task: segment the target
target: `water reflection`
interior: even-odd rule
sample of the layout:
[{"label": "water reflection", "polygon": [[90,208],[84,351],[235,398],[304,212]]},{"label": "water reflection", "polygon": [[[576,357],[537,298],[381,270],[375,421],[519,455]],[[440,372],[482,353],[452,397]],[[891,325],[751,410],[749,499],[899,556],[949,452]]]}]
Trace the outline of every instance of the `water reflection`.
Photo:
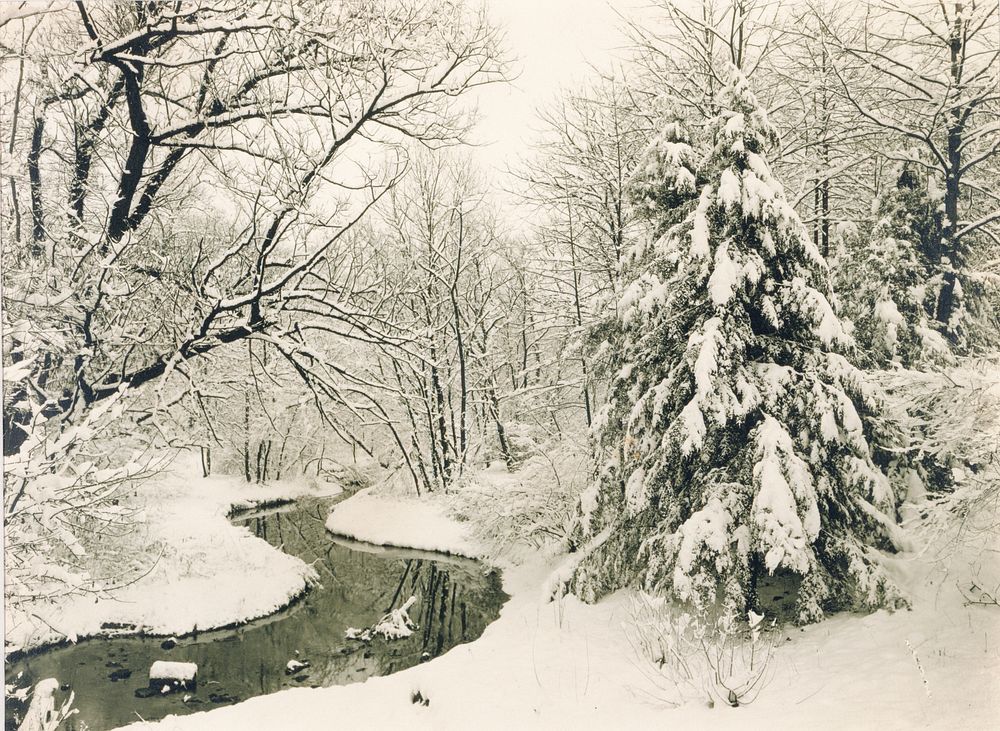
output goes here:
[{"label": "water reflection", "polygon": [[[46,677],[56,677],[75,691],[80,712],[70,720],[68,729],[107,729],[143,718],[150,721],[172,713],[189,713],[290,687],[344,684],[400,670],[443,653],[454,645],[474,640],[497,615],[507,596],[501,591],[499,577],[476,562],[417,552],[377,549],[332,538],[323,528],[331,501],[308,500],[291,507],[245,515],[233,520],[277,547],[314,565],[322,583],[302,601],[270,618],[228,631],[219,631],[182,639],[174,649],[161,649],[162,638],[98,640],[85,641],[76,646],[49,651],[6,667],[8,682],[20,672],[19,687]],[[146,685],[148,667],[158,658],[198,663],[199,669],[198,689],[185,704],[182,694],[137,698],[134,690]],[[410,638],[392,641],[377,639],[368,645],[343,639],[346,628],[370,626],[382,615],[406,601],[412,594],[418,600],[409,613],[419,627]],[[21,709],[7,702],[6,727],[15,729]],[[286,675],[286,664],[293,659],[309,662],[310,668]]]}]

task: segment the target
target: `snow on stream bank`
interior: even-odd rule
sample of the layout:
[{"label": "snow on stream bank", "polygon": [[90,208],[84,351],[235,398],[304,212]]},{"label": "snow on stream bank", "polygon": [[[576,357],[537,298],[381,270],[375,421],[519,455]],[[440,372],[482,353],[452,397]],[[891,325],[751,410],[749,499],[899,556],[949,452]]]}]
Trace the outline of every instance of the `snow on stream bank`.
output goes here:
[{"label": "snow on stream bank", "polygon": [[[229,730],[288,728],[292,708],[297,731],[337,727],[378,729],[643,728],[779,729],[974,729],[1000,725],[1000,611],[994,606],[966,605],[960,589],[969,574],[969,556],[954,552],[943,564],[912,556],[897,557],[898,571],[913,589],[913,611],[840,616],[806,628],[786,627],[773,661],[773,677],[754,704],[737,708],[694,701],[675,709],[663,702],[666,696],[650,667],[636,655],[624,626],[630,621],[630,595],[622,591],[593,606],[569,597],[550,603],[541,589],[561,557],[537,551],[519,564],[504,566],[504,588],[512,598],[478,641],[457,647],[432,662],[361,683],[320,689],[292,689],[203,713],[167,718],[155,724],[133,724],[129,729]],[[399,545],[405,542],[467,555],[481,552],[463,524],[448,519],[443,503],[429,503],[416,513],[408,500],[365,492],[337,505],[329,524],[335,531],[365,540]]]},{"label": "snow on stream bank", "polygon": [[326,523],[326,529],[337,535],[371,544],[439,552],[476,559],[487,555],[484,546],[473,537],[469,523],[461,523],[448,516],[446,503],[437,494],[421,498],[397,496],[388,497],[376,494],[369,488],[359,492],[339,505],[329,516]]},{"label": "snow on stream bank", "polygon": [[274,613],[303,592],[316,577],[313,569],[297,558],[282,552],[227,520],[231,511],[308,495],[335,495],[342,490],[336,485],[311,486],[304,483],[249,485],[234,477],[201,477],[196,463],[180,458],[164,473],[139,485],[135,500],[142,508],[141,521],[133,533],[124,538],[119,554],[125,557],[131,552],[151,552],[157,563],[151,572],[110,596],[81,595],[31,606],[29,612],[5,614],[6,652],[29,649],[50,643],[122,631],[107,627],[122,627],[158,635],[178,635],[240,623]]}]

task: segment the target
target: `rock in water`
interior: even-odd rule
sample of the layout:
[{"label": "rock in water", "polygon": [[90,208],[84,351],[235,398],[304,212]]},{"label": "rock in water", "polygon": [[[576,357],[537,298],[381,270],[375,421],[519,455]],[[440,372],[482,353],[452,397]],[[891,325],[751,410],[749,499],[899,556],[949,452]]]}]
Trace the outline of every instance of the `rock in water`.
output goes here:
[{"label": "rock in water", "polygon": [[197,664],[193,663],[162,661],[156,661],[149,669],[149,687],[167,688],[169,692],[180,690],[195,690],[197,686]]},{"label": "rock in water", "polygon": [[286,664],[285,671],[286,675],[294,675],[302,670],[310,667],[310,663],[307,661],[301,661],[293,659]]},{"label": "rock in water", "polygon": [[209,695],[209,700],[213,703],[235,703],[239,701],[239,697],[223,693],[219,694],[213,693]]}]

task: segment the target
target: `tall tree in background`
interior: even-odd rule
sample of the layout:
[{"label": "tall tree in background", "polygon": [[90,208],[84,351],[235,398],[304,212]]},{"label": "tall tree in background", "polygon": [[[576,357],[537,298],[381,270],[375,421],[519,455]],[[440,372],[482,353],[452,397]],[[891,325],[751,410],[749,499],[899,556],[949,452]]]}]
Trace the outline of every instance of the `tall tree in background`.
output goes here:
[{"label": "tall tree in background", "polygon": [[[405,333],[405,345],[377,349],[370,369],[372,382],[384,384],[384,396],[396,401],[385,409],[403,435],[402,454],[419,491],[447,488],[456,482],[476,457],[498,456],[511,467],[514,460],[500,404],[510,389],[504,387],[502,362],[515,352],[503,349],[498,331],[506,320],[518,320],[506,306],[505,291],[518,288],[515,274],[508,265],[507,242],[487,202],[482,181],[470,160],[440,154],[419,156],[409,179],[390,194],[388,207],[372,236],[381,240],[379,269],[383,280],[377,313]],[[522,291],[515,299],[523,306],[527,298]]]},{"label": "tall tree in background", "polygon": [[[871,201],[880,194],[884,183],[881,173],[886,164],[885,133],[864,123],[857,111],[839,92],[840,82],[833,66],[835,54],[823,38],[831,26],[846,34],[844,27],[850,23],[834,3],[791,4],[776,21],[783,29],[783,41],[769,58],[763,73],[758,73],[757,82],[771,86],[769,117],[779,132],[778,146],[773,155],[774,170],[785,183],[788,197],[812,235],[814,244],[826,258],[832,254],[839,231],[866,222],[871,213]],[[856,70],[841,69],[841,73],[853,84],[857,75]]]},{"label": "tall tree in background", "polygon": [[769,56],[781,45],[784,31],[778,21],[780,4],[764,0],[699,0],[693,3],[678,3],[673,0],[656,0],[637,19],[626,21],[626,31],[631,40],[635,69],[641,79],[633,84],[648,95],[670,98],[697,127],[717,115],[718,92],[727,84],[730,68],[735,67],[751,79],[767,64]]},{"label": "tall tree in background", "polygon": [[624,75],[611,75],[576,91],[567,93],[555,104],[539,112],[542,127],[535,158],[522,164],[517,175],[526,185],[523,202],[540,212],[532,236],[537,245],[534,267],[561,314],[555,327],[566,335],[561,338],[567,348],[578,354],[583,412],[587,426],[591,423],[597,397],[592,367],[583,345],[583,332],[604,309],[604,305],[620,291],[620,266],[637,235],[637,219],[627,200],[627,187],[639,154],[654,125],[654,112],[639,105],[649,101],[644,95],[637,97]]},{"label": "tall tree in background", "polygon": [[830,286],[827,266],[770,171],[764,155],[775,134],[742,75],[736,72],[719,97],[704,155],[686,145],[673,124],[652,151],[672,150],[672,164],[661,165],[679,204],[698,196],[693,210],[655,242],[652,262],[640,268],[618,305],[622,331],[621,360],[600,438],[608,453],[593,492],[584,496],[580,538],[586,542],[569,586],[588,600],[636,580],[647,589],[662,590],[703,612],[720,601],[726,615],[734,618],[756,604],[755,585],[761,575],[785,572],[801,578],[796,605],[801,621],[815,621],[831,606],[870,608],[897,603],[900,594],[870,551],[894,546],[897,499],[872,444],[891,444],[875,393],[842,354],[852,341],[828,301]]},{"label": "tall tree in background", "polygon": [[844,241],[833,263],[835,278],[844,312],[855,323],[855,336],[862,351],[870,357],[870,364],[884,366],[894,362],[909,366],[947,356],[951,349],[934,322],[939,293],[944,281],[934,259],[941,237],[942,214],[939,210],[939,202],[930,196],[922,168],[908,164],[900,167],[896,183],[879,197],[874,208],[874,224]]}]

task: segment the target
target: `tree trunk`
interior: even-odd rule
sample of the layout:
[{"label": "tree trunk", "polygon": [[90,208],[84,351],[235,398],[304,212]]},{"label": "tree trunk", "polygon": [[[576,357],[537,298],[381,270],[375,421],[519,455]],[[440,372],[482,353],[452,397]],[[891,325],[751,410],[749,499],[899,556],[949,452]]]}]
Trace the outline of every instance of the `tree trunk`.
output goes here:
[{"label": "tree trunk", "polygon": [[202,446],[200,448],[202,472],[205,478],[209,477],[211,473],[211,447]]},{"label": "tree trunk", "polygon": [[[582,328],[583,323],[580,293],[580,281],[576,255],[575,237],[573,229],[572,206],[568,201],[568,221],[569,243],[571,264],[575,319],[578,328]],[[583,380],[583,394],[586,423],[589,429],[592,424],[592,412],[589,391],[589,377],[586,359],[581,357],[580,361]]]},{"label": "tree trunk", "polygon": [[497,433],[500,451],[509,472],[513,472],[515,468],[514,458],[512,454],[504,425],[501,418],[499,400],[496,392],[495,383],[490,386],[488,394],[490,415],[493,419]]},{"label": "tree trunk", "polygon": [[249,391],[244,391],[244,433],[243,456],[244,476],[247,483],[252,482],[250,458],[250,398]]},{"label": "tree trunk", "polygon": [[[959,225],[960,179],[962,163],[962,148],[965,115],[963,106],[954,106],[949,113],[951,121],[948,131],[947,146],[947,169],[944,200],[945,216],[945,231],[941,244],[941,264],[944,281],[938,301],[936,320],[944,326],[945,334],[954,342],[958,335],[948,327],[956,308],[956,294],[957,268],[961,266],[960,242],[957,237]],[[961,89],[964,48],[962,21],[962,3],[956,3],[956,16],[951,36],[949,40],[952,83],[956,89]]]},{"label": "tree trunk", "polygon": [[32,218],[32,243],[30,249],[32,256],[39,257],[44,251],[41,243],[45,236],[45,230],[43,214],[43,205],[41,189],[41,177],[39,163],[44,133],[45,122],[44,116],[40,114],[35,119],[32,132],[31,144],[27,159],[27,164],[29,180]]}]

